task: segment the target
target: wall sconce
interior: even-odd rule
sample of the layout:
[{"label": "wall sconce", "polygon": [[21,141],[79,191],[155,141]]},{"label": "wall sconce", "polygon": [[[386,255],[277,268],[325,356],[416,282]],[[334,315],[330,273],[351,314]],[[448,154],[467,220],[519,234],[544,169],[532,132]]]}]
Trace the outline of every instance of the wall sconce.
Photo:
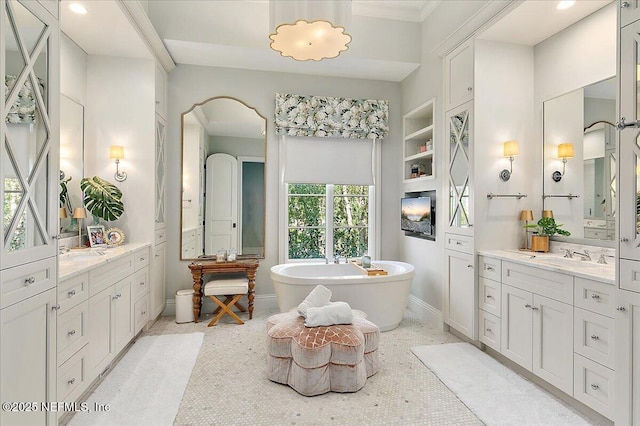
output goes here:
[{"label": "wall sconce", "polygon": [[574,157],[574,148],[572,143],[563,143],[558,146],[558,150],[557,157],[562,160],[563,166],[562,173],[558,171],[554,171],[552,175],[553,182],[559,182],[565,174],[565,168],[567,160]]},{"label": "wall sconce", "polygon": [[531,210],[522,210],[520,213],[519,220],[525,222],[524,228],[525,232],[525,246],[523,250],[528,251],[529,249],[528,247],[529,231],[527,227],[529,222],[534,220],[533,219],[533,214]]},{"label": "wall sconce", "polygon": [[83,249],[86,248],[82,246],[82,239],[81,235],[82,229],[82,219],[84,219],[87,217],[85,208],[81,207],[79,207],[74,209],[73,218],[78,220],[78,245],[77,247],[73,247],[73,249]]},{"label": "wall sconce", "polygon": [[500,179],[505,182],[509,180],[512,173],[512,164],[515,157],[519,155],[519,146],[517,141],[508,141],[504,142],[503,149],[503,153],[504,157],[509,159],[510,163],[510,170],[504,169],[499,174]]},{"label": "wall sconce", "polygon": [[112,145],[110,148],[110,159],[115,159],[116,167],[116,172],[114,176],[115,180],[119,182],[122,182],[127,179],[127,173],[119,171],[119,163],[121,159],[124,159],[124,150],[123,146],[117,145]]}]

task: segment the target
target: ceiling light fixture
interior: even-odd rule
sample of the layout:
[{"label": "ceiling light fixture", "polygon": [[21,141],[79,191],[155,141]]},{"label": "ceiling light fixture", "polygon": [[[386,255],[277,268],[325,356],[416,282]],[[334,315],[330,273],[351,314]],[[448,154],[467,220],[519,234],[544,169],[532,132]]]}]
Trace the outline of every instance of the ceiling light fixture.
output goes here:
[{"label": "ceiling light fixture", "polygon": [[78,3],[73,3],[69,5],[69,9],[75,13],[85,15],[83,14],[87,14],[87,9],[82,5]]},{"label": "ceiling light fixture", "polygon": [[351,36],[345,32],[345,28],[348,24],[351,16],[351,0],[326,0],[322,1],[300,0],[290,1],[270,0],[270,27],[275,31],[269,36],[271,40],[270,47],[286,57],[301,61],[313,60],[318,61],[337,57],[341,52],[348,49],[348,45],[351,41]]},{"label": "ceiling light fixture", "polygon": [[575,0],[563,0],[558,3],[556,7],[559,10],[563,10],[571,7],[575,4]]}]

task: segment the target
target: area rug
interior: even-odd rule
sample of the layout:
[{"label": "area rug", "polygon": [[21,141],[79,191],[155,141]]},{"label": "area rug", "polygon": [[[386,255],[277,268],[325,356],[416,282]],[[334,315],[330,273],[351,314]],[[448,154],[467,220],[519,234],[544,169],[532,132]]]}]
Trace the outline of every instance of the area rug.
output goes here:
[{"label": "area rug", "polygon": [[451,343],[447,344],[411,347],[411,351],[475,414],[487,425],[582,425],[591,424],[589,420],[572,410],[546,391],[506,367],[490,356],[468,343]]},{"label": "area rug", "polygon": [[173,334],[153,336],[145,336],[137,340],[104,380],[87,399],[87,407],[91,410],[96,404],[109,406],[109,411],[90,411],[77,413],[68,424],[73,425],[169,425],[173,424],[205,335],[201,332],[187,334]]}]

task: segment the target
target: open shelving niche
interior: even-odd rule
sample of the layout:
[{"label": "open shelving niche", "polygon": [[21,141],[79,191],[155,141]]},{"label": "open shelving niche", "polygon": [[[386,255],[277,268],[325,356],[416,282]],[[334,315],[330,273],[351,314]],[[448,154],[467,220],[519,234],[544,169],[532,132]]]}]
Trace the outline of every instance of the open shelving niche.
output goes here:
[{"label": "open shelving niche", "polygon": [[[435,178],[434,158],[434,123],[435,97],[409,112],[403,116],[403,179],[404,183],[425,181],[430,180]],[[412,166],[419,165],[424,174],[412,178]],[[430,146],[426,145],[430,142]]]}]

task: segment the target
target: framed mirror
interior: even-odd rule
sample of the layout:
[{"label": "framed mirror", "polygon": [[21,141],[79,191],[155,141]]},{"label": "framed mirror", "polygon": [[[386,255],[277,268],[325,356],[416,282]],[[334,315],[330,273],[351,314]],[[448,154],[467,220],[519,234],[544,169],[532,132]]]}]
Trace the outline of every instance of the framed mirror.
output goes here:
[{"label": "framed mirror", "polygon": [[80,181],[84,175],[83,169],[84,163],[83,159],[84,145],[84,106],[61,94],[60,103],[60,171],[61,193],[64,193],[63,186],[66,190],[66,196],[61,195],[60,207],[65,209],[68,217],[60,220],[61,237],[76,236],[79,228],[76,220],[72,219],[73,209],[83,205]]},{"label": "framed mirror", "polygon": [[265,175],[266,119],[253,108],[242,101],[231,97],[214,97],[196,105],[182,115],[181,260],[189,260],[203,256],[214,256],[220,251],[236,251],[239,257],[264,258],[265,214]]},{"label": "framed mirror", "polygon": [[615,240],[616,173],[617,156],[615,147],[616,81],[615,77],[583,87],[544,102],[543,113],[544,150],[543,183],[544,210],[552,210],[556,222],[563,224],[563,228],[571,232],[571,236],[561,240],[601,245],[605,242]]}]

